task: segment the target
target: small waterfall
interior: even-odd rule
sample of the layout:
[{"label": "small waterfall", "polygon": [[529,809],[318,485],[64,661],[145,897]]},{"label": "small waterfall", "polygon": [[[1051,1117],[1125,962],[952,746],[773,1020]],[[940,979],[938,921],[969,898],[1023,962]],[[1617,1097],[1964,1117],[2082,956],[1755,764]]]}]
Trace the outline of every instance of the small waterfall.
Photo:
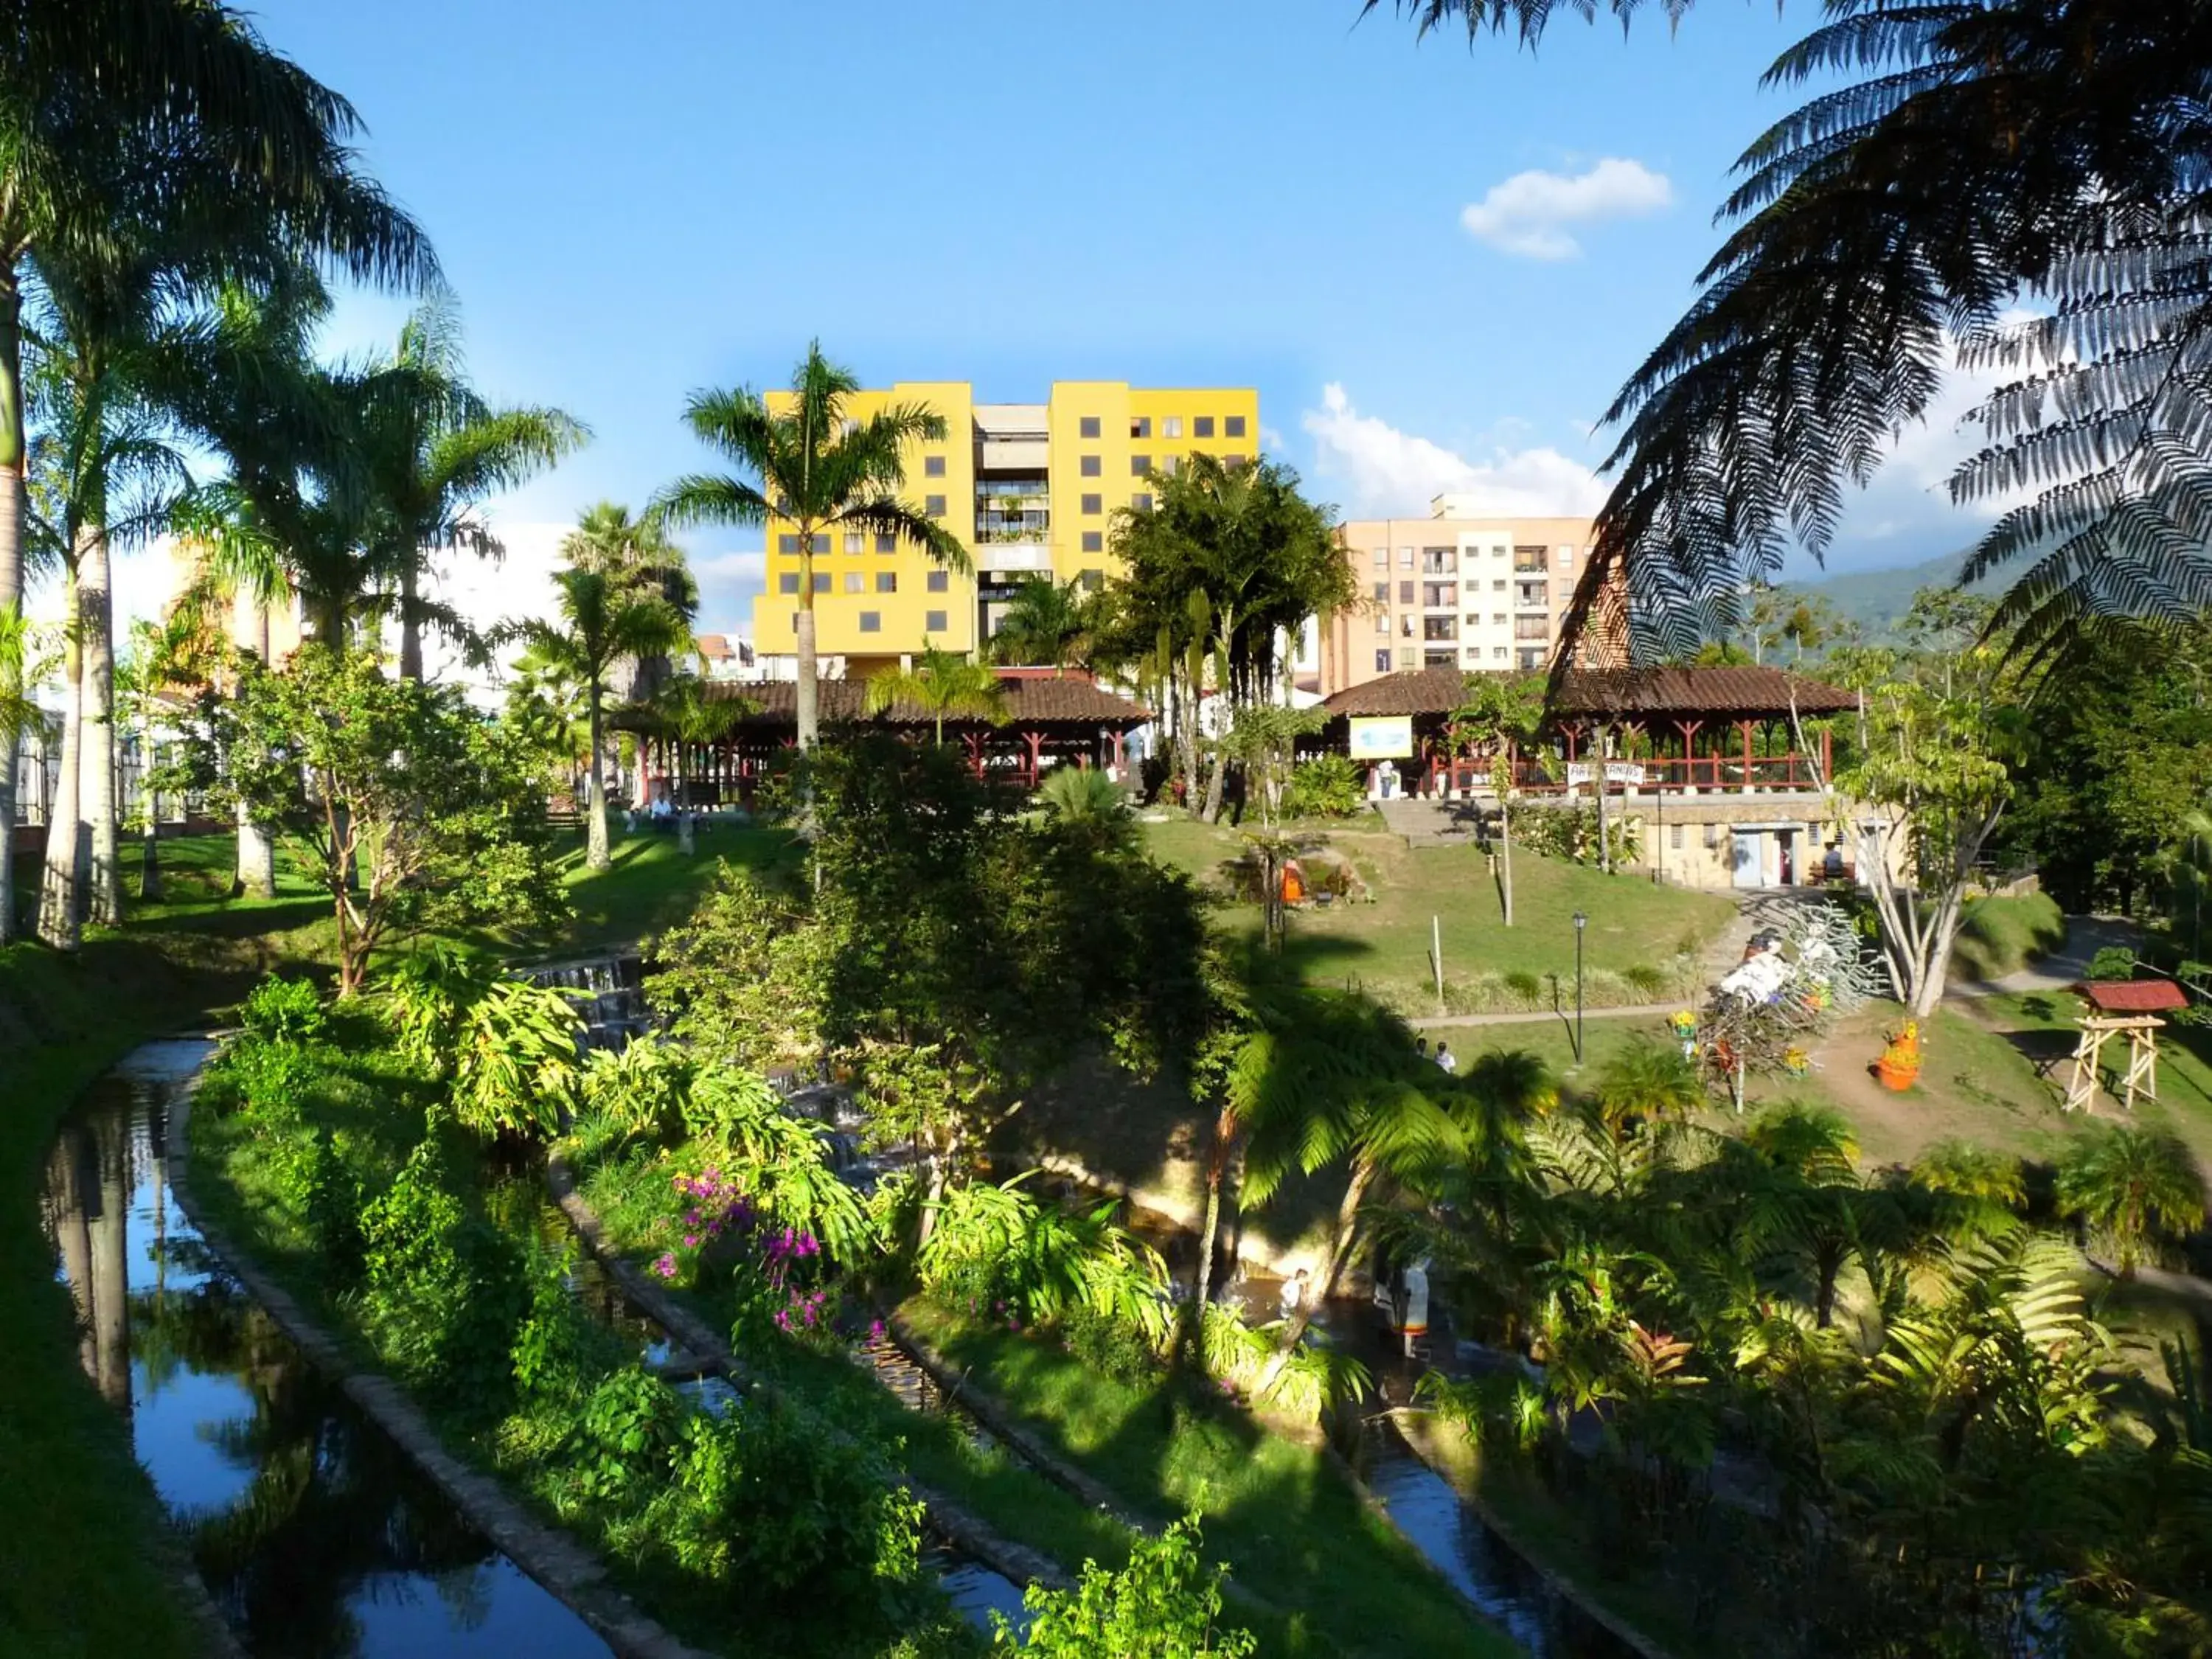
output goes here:
[{"label": "small waterfall", "polygon": [[533,984],[568,992],[584,1027],[584,1048],[618,1051],[651,1025],[642,986],[642,961],[636,956],[626,955],[544,965],[525,970],[523,976]]}]

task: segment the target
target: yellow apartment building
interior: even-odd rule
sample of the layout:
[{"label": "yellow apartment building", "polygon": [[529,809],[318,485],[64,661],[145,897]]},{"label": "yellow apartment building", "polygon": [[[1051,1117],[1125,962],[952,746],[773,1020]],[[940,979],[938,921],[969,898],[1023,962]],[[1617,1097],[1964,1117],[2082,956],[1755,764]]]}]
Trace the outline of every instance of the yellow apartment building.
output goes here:
[{"label": "yellow apartment building", "polygon": [[[1149,471],[1174,472],[1194,453],[1235,462],[1257,457],[1260,415],[1256,389],[1144,389],[1114,381],[1055,381],[1043,404],[980,404],[968,382],[912,382],[860,392],[848,400],[848,418],[864,421],[890,403],[923,404],[945,418],[946,438],[915,445],[904,459],[905,501],[954,534],[970,554],[972,575],[939,569],[914,544],[852,532],[817,536],[814,550],[817,650],[826,672],[859,678],[919,653],[927,644],[968,653],[986,642],[1020,583],[1034,577],[1100,581],[1115,568],[1109,546],[1115,511],[1150,506]],[[766,590],[754,603],[752,636],[759,669],[771,678],[794,672],[799,544],[794,526],[772,518],[767,528]],[[789,393],[769,394],[771,411],[788,405]]]},{"label": "yellow apartment building", "polygon": [[1322,695],[1329,696],[1395,672],[1437,667],[1488,672],[1524,672],[1548,668],[1562,620],[1592,549],[1592,524],[1587,519],[1500,517],[1482,514],[1479,499],[1444,494],[1433,499],[1428,518],[1351,520],[1340,528],[1345,550],[1366,604],[1331,618],[1321,631]]}]

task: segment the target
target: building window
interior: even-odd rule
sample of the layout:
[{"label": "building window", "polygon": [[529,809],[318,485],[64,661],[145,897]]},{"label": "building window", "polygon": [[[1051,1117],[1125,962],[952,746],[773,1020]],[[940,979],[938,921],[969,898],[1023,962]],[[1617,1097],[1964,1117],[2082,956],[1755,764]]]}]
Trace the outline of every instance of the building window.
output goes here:
[{"label": "building window", "polygon": [[1097,455],[1084,455],[1079,459],[1079,475],[1085,477],[1100,477],[1102,471],[1102,458]]},{"label": "building window", "polygon": [[1372,568],[1378,572],[1387,572],[1389,568],[1389,553],[1388,548],[1378,548],[1372,550]]},{"label": "building window", "polygon": [[1379,605],[1385,605],[1389,603],[1389,583],[1386,580],[1376,582],[1373,585],[1373,599]]},{"label": "building window", "polygon": [[875,538],[875,549],[878,553],[883,555],[895,554],[897,550],[897,536],[894,533],[878,532]]},{"label": "building window", "polygon": [[1175,439],[1182,437],[1182,421],[1181,416],[1169,416],[1164,418],[1163,425],[1163,434],[1165,438]]},{"label": "building window", "polygon": [[1416,618],[1412,613],[1400,613],[1400,633],[1404,636],[1409,638],[1414,636],[1416,629]]},{"label": "building window", "polygon": [[1411,580],[1401,580],[1399,585],[1399,605],[1410,606],[1415,604],[1416,583]]},{"label": "building window", "polygon": [[896,593],[897,586],[896,572],[878,571],[875,578],[875,591],[880,593]]},{"label": "building window", "polygon": [[1097,439],[1102,432],[1101,417],[1095,416],[1085,416],[1079,418],[1079,428],[1080,437],[1086,439]]},{"label": "building window", "polygon": [[843,533],[842,544],[843,550],[847,555],[860,554],[864,549],[864,534],[859,532],[848,531]]},{"label": "building window", "polygon": [[1516,640],[1545,640],[1549,638],[1550,626],[1548,618],[1542,617],[1520,617],[1516,619],[1514,633]]},{"label": "building window", "polygon": [[1515,571],[1518,574],[1541,574],[1548,569],[1548,550],[1542,546],[1531,546],[1522,545],[1513,548]]},{"label": "building window", "polygon": [[1248,458],[1240,453],[1225,454],[1222,459],[1224,469],[1234,470],[1243,467],[1246,463]]},{"label": "building window", "polygon": [[1224,418],[1224,435],[1229,438],[1243,438],[1246,434],[1246,417],[1240,415],[1231,415]]},{"label": "building window", "polygon": [[1153,495],[1147,492],[1138,492],[1132,495],[1131,506],[1133,510],[1142,513],[1149,513],[1153,508]]},{"label": "building window", "polygon": [[1135,477],[1144,477],[1151,471],[1151,457],[1144,454],[1133,454],[1131,460],[1132,475]]},{"label": "building window", "polygon": [[830,591],[831,578],[828,573],[817,573],[814,577],[814,592],[817,594],[828,594]]},{"label": "building window", "polygon": [[925,497],[924,511],[926,515],[934,518],[942,518],[946,513],[946,497],[941,495],[929,495]]},{"label": "building window", "polygon": [[1571,600],[1575,584],[1571,580],[1563,580],[1555,584],[1556,600],[1564,605]]},{"label": "building window", "polygon": [[932,569],[927,573],[926,585],[927,591],[933,592],[945,592],[949,591],[949,573],[943,569]]},{"label": "building window", "polygon": [[779,592],[788,594],[796,594],[799,590],[799,579],[797,572],[782,573],[779,577]]},{"label": "building window", "polygon": [[1080,512],[1086,515],[1097,515],[1103,512],[1103,497],[1098,494],[1083,494],[1080,498]]},{"label": "building window", "polygon": [[1420,654],[1417,647],[1403,647],[1398,650],[1398,663],[1401,669],[1412,669],[1419,665]]},{"label": "building window", "polygon": [[1541,650],[1524,649],[1520,652],[1518,665],[1522,672],[1538,671],[1544,666],[1546,653]]},{"label": "building window", "polygon": [[1415,567],[1415,550],[1410,547],[1403,547],[1399,550],[1399,568],[1402,570],[1413,570]]},{"label": "building window", "polygon": [[946,474],[946,459],[941,455],[928,455],[924,458],[924,476],[927,477],[944,477]]},{"label": "building window", "polygon": [[1135,440],[1149,439],[1152,434],[1151,417],[1139,416],[1132,418],[1129,435]]},{"label": "building window", "polygon": [[1079,573],[1079,580],[1083,589],[1088,592],[1095,592],[1103,588],[1105,578],[1103,571],[1097,568],[1086,568]]},{"label": "building window", "polygon": [[1389,672],[1391,666],[1391,653],[1387,647],[1375,651],[1375,665],[1376,672],[1384,673]]},{"label": "building window", "polygon": [[1103,532],[1097,531],[1081,532],[1081,551],[1087,553],[1096,553],[1103,551]]},{"label": "building window", "polygon": [[1426,548],[1422,552],[1422,571],[1427,574],[1449,574],[1456,573],[1457,564],[1455,550],[1449,548]]},{"label": "building window", "polygon": [[863,611],[859,613],[859,631],[864,634],[870,634],[881,632],[880,611]]},{"label": "building window", "polygon": [[782,533],[778,538],[778,551],[786,555],[797,555],[800,550],[800,538],[797,533]]},{"label": "building window", "polygon": [[1181,456],[1170,453],[1163,456],[1160,460],[1159,470],[1163,475],[1171,477],[1176,475],[1180,469]]},{"label": "building window", "polygon": [[1502,593],[1507,590],[1507,580],[1503,578],[1493,579],[1492,585],[1492,592]]},{"label": "building window", "polygon": [[863,574],[854,570],[845,574],[844,583],[844,592],[852,594],[859,594],[866,589]]},{"label": "building window", "polygon": [[1685,842],[1685,828],[1679,823],[1669,828],[1669,843],[1671,850],[1680,851],[1684,849]]},{"label": "building window", "polygon": [[1193,418],[1193,437],[1212,439],[1214,430],[1214,420],[1212,416],[1200,416]]},{"label": "building window", "polygon": [[[1377,612],[1376,616],[1376,634],[1386,636],[1390,633],[1390,618],[1387,612]],[[795,591],[795,578],[791,578],[794,586],[792,591]]]},{"label": "building window", "polygon": [[1457,618],[1454,617],[1425,617],[1423,625],[1423,638],[1427,641],[1455,641],[1458,636]]},{"label": "building window", "polygon": [[1492,647],[1492,656],[1493,659],[1502,660],[1509,658],[1509,652],[1506,647],[1500,646]]},{"label": "building window", "polygon": [[841,425],[842,436],[849,439],[857,435],[860,428],[860,423],[858,419],[848,417],[842,421]]},{"label": "building window", "polygon": [[1431,609],[1456,607],[1458,591],[1456,583],[1424,583],[1422,590],[1424,607]]},{"label": "building window", "polygon": [[925,633],[941,633],[948,630],[947,612],[943,611],[929,611],[925,613]]}]

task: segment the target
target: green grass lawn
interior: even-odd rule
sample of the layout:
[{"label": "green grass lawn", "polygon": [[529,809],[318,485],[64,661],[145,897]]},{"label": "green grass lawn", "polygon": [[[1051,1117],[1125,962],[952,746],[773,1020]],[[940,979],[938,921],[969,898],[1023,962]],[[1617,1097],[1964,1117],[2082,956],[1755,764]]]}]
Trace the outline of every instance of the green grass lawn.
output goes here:
[{"label": "green grass lawn", "polygon": [[1136,1510],[1162,1522],[1192,1509],[1202,1514],[1207,1555],[1228,1561],[1237,1581],[1336,1650],[1358,1655],[1508,1655],[1519,1650],[1504,1635],[1477,1620],[1412,1546],[1370,1511],[1322,1452],[1268,1432],[1239,1413],[1192,1409],[1162,1386],[1128,1385],[1098,1373],[1054,1344],[975,1324],[933,1304],[916,1300],[902,1310],[937,1349],[973,1372],[1055,1449],[1115,1491]]},{"label": "green grass lawn", "polygon": [[2065,917],[2055,900],[2039,892],[2015,897],[1990,897],[1971,902],[1966,908],[1954,949],[1952,973],[1957,980],[1995,981],[2027,967],[2035,959],[2063,947],[2066,933]]},{"label": "green grass lawn", "polygon": [[[1286,952],[1310,981],[1363,987],[1403,1012],[1415,1015],[1549,1006],[1554,991],[1571,1006],[1576,965],[1576,912],[1589,917],[1583,944],[1586,1001],[1590,1006],[1667,1000],[1685,987],[1675,959],[1698,957],[1735,914],[1728,896],[1671,888],[1522,851],[1515,856],[1515,926],[1506,928],[1488,857],[1473,846],[1411,849],[1395,835],[1368,829],[1317,828],[1313,833],[1352,860],[1373,901],[1303,909],[1291,916]],[[1237,830],[1176,817],[1145,825],[1152,848],[1160,859],[1218,885],[1223,867],[1249,844]],[[1437,1008],[1431,958],[1433,920],[1440,927],[1448,993],[1446,1010]],[[1222,927],[1256,934],[1257,907],[1237,903],[1221,912]],[[1524,976],[1519,992],[1504,984],[1507,975]]]}]

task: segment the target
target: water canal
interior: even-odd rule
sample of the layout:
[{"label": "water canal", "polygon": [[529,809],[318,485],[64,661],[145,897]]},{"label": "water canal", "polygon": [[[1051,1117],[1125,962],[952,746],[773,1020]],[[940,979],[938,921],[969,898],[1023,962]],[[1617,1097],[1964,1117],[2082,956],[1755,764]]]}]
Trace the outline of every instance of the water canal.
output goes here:
[{"label": "water canal", "polygon": [[46,1170],[45,1218],[84,1332],[80,1355],[88,1375],[130,1425],[134,1449],[184,1536],[198,1573],[244,1652],[256,1659],[598,1659],[610,1650],[580,1619],[485,1541],[331,1380],[314,1369],[220,1265],[167,1189],[162,1171],[171,1105],[210,1047],[196,1039],[148,1044],[92,1088],[63,1125]]}]

